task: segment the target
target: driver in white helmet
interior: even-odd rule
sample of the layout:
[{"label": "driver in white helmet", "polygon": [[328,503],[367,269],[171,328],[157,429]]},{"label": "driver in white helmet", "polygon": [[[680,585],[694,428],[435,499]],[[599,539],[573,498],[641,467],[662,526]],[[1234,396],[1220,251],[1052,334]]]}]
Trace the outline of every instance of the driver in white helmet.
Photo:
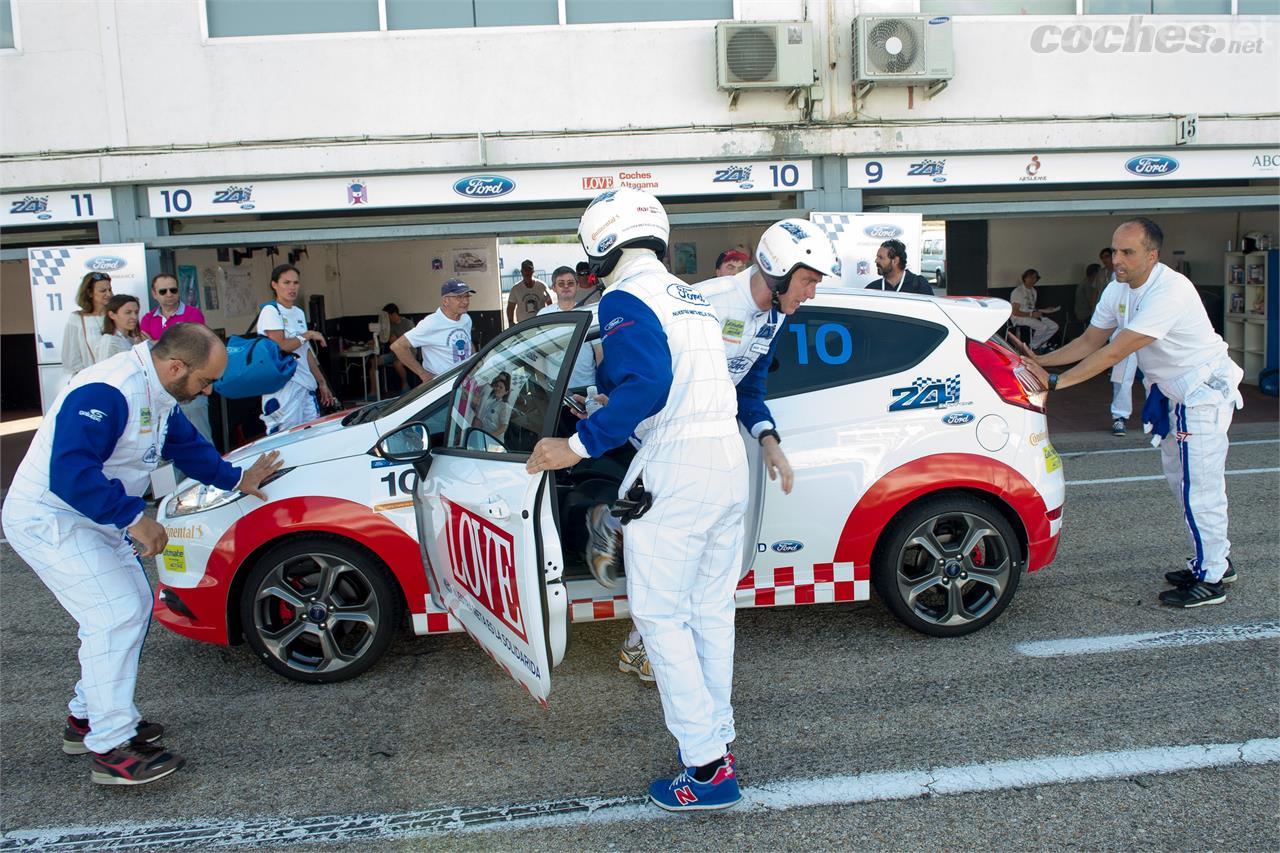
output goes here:
[{"label": "driver in white helmet", "polygon": [[[839,276],[840,265],[830,240],[818,227],[802,219],[785,219],[769,227],[762,236],[755,254],[756,264],[733,275],[712,279],[698,285],[703,296],[711,303],[719,319],[729,372],[736,386],[738,421],[761,445],[761,453],[769,479],[779,481],[784,494],[789,494],[793,486],[794,474],[781,446],[781,438],[765,399],[768,370],[786,317],[815,296],[817,286],[825,276]],[[622,528],[605,503],[590,508],[587,518],[590,534],[586,559],[594,577],[605,587],[615,586],[619,575],[618,553]],[[639,630],[632,630],[619,649],[619,670],[637,675],[643,681],[655,680]]]},{"label": "driver in white helmet", "polygon": [[641,444],[619,490],[620,503],[632,506],[624,548],[630,609],[645,642],[661,696],[666,724],[677,740],[682,769],[675,777],[656,780],[649,787],[649,797],[660,807],[674,811],[726,808],[741,799],[734,763],[726,746],[734,737],[731,695],[734,646],[734,589],[738,581],[748,489],[745,451],[734,420],[736,403],[717,316],[698,290],[671,276],[660,259],[666,250],[670,227],[664,210],[654,196],[631,188],[602,193],[586,208],[578,232],[595,276],[607,287],[598,307],[604,355],[596,380],[610,403],[579,422],[573,438],[543,438],[536,444],[527,464],[529,472],[563,469],[622,445],[633,435]]}]

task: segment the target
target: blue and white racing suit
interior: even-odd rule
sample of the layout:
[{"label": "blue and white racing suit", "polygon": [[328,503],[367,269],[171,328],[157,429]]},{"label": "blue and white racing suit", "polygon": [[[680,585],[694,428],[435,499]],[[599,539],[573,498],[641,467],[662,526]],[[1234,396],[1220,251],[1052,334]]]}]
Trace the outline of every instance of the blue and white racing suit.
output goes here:
[{"label": "blue and white racing suit", "polygon": [[768,370],[786,317],[774,308],[761,310],[756,303],[751,291],[751,279],[758,268],[751,266],[737,274],[708,280],[698,285],[700,291],[713,307],[719,319],[730,377],[736,387],[738,421],[757,439],[763,431],[777,428],[765,400]]},{"label": "blue and white racing suit", "polygon": [[212,445],[197,432],[156,376],[149,346],[146,342],[79,372],[54,400],[17,471],[3,506],[3,524],[8,541],[79,624],[81,677],[67,706],[72,716],[89,719],[91,730],[84,742],[94,752],[105,753],[133,737],[140,717],[133,700],[140,654],[154,603],[142,566],[124,531],[142,518],[148,479],[163,457],[173,461],[192,478],[229,490],[239,483],[241,470],[222,460]]},{"label": "blue and white racing suit", "polygon": [[597,372],[598,387],[610,403],[579,423],[570,445],[581,457],[597,456],[634,438],[641,444],[618,492],[621,497],[639,477],[653,497],[652,509],[627,525],[623,548],[630,610],[643,639],[661,695],[667,726],[678,741],[681,755],[693,766],[721,759],[735,733],[731,698],[734,646],[734,595],[741,559],[748,483],[745,451],[734,420],[736,400],[727,367],[719,320],[700,291],[673,277],[655,256],[645,253],[623,258],[598,306],[604,358]]}]

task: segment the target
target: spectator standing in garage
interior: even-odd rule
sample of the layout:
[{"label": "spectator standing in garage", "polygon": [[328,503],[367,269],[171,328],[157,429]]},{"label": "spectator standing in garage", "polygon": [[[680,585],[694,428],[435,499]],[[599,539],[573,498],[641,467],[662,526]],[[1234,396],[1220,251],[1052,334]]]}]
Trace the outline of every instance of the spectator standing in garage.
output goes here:
[{"label": "spectator standing in garage", "polygon": [[1158,261],[1164,234],[1154,221],[1141,217],[1123,222],[1112,237],[1115,278],[1103,293],[1086,332],[1056,352],[1038,359],[1039,365],[1047,368],[1079,362],[1061,374],[1038,372],[1050,392],[1078,384],[1136,354],[1138,367],[1152,384],[1143,414],[1158,438],[1165,478],[1180,505],[1192,553],[1185,568],[1166,572],[1165,579],[1175,587],[1159,594],[1160,603],[1180,609],[1221,603],[1226,599],[1225,586],[1237,578],[1229,557],[1225,464],[1229,443],[1227,434],[1235,410],[1244,404],[1238,388],[1244,372],[1229,358],[1226,343],[1213,329],[1198,293],[1188,278]]},{"label": "spectator standing in garage", "polygon": [[576,265],[575,272],[577,283],[577,290],[574,302],[582,308],[599,302],[602,290],[591,278],[590,265],[585,261],[581,261]]},{"label": "spectator standing in garage", "polygon": [[[420,321],[417,325],[391,344],[391,348],[402,364],[425,383],[470,357],[473,351],[472,332],[472,320],[468,313],[470,297],[476,292],[460,279],[450,279],[441,286],[441,307]],[[412,347],[420,347],[421,363],[413,356]]]},{"label": "spectator standing in garage", "polygon": [[894,239],[883,242],[877,251],[875,262],[877,270],[881,278],[868,284],[866,289],[885,290],[933,295],[932,288],[923,276],[910,272],[907,268],[907,252],[904,242]]},{"label": "spectator standing in garage", "polygon": [[[538,316],[573,310],[589,310],[584,306],[577,306],[577,286],[575,270],[562,265],[553,272],[553,286],[557,299],[556,303],[545,307],[538,312]],[[599,341],[584,341],[575,361],[569,384],[569,388],[586,388],[595,384],[595,367],[599,357]]]},{"label": "spectator standing in garage", "polygon": [[526,259],[521,264],[522,279],[511,288],[506,311],[509,325],[514,325],[536,316],[541,309],[551,303],[552,299],[544,282],[533,277],[534,266],[532,260]]},{"label": "spectator standing in garage", "polygon": [[747,267],[749,260],[745,252],[737,249],[728,249],[719,254],[714,269],[717,278],[737,275]]},{"label": "spectator standing in garage", "polygon": [[[161,272],[152,277],[151,284],[152,295],[157,304],[156,308],[145,313],[139,321],[139,327],[148,338],[154,341],[159,339],[167,328],[180,323],[191,323],[206,325],[205,317],[198,307],[181,302],[177,277],[173,273]],[[201,435],[212,442],[212,432],[209,413],[209,396],[198,394],[195,399],[181,405],[185,415]]]},{"label": "spectator standing in garage", "polygon": [[580,422],[572,438],[543,437],[534,447],[526,466],[530,473],[567,468],[620,446],[633,436],[641,443],[619,489],[619,510],[631,500],[625,547],[628,593],[632,615],[643,636],[661,696],[666,724],[677,740],[682,769],[675,777],[656,780],[649,787],[649,797],[662,808],[676,811],[730,807],[740,799],[736,764],[725,746],[735,734],[731,701],[734,645],[734,594],[740,566],[748,488],[746,456],[734,419],[736,406],[717,317],[699,291],[671,275],[662,263],[669,237],[668,219],[659,201],[647,192],[626,188],[600,194],[585,211],[577,232],[595,273],[607,287],[598,309],[605,356],[599,373],[600,389],[611,401]]},{"label": "spectator standing in garage", "polygon": [[[784,494],[790,494],[795,476],[781,446],[781,437],[765,400],[768,373],[785,320],[816,295],[816,287],[825,276],[838,276],[840,269],[835,250],[826,235],[806,220],[787,219],[770,226],[761,237],[756,251],[757,263],[731,276],[712,279],[699,285],[702,295],[711,303],[719,320],[730,376],[736,387],[737,420],[759,444],[765,468],[771,481],[778,481]],[[605,587],[615,586],[619,573],[618,557],[623,529],[604,503],[588,510],[587,521],[590,534],[586,557],[592,575]],[[639,630],[633,629],[619,651],[619,670],[636,674],[643,681],[653,681],[652,669]]]},{"label": "spectator standing in garage", "polygon": [[72,755],[92,753],[91,782],[112,785],[136,785],[155,781],[183,767],[183,758],[159,745],[165,727],[142,720],[134,701],[140,654],[152,612],[152,593],[138,556],[152,557],[164,551],[168,537],[164,527],[145,514],[144,492],[163,455],[201,482],[263,498],[258,484],[281,466],[274,451],[243,470],[221,459],[211,444],[196,432],[176,404],[208,391],[226,367],[226,349],[211,331],[197,323],[172,326],[153,347],[145,342],[80,372],[53,402],[18,469],[3,505],[4,531],[12,546],[79,625],[81,678],[75,686],[63,738],[63,751]]},{"label": "spectator standing in garage", "polygon": [[328,407],[337,403],[308,343],[313,341],[328,346],[322,332],[307,329],[307,314],[296,304],[300,291],[300,272],[292,264],[280,264],[272,270],[270,284],[276,300],[262,306],[256,325],[257,333],[273,340],[283,352],[299,352],[301,361],[284,387],[273,393],[262,396],[262,419],[270,435],[319,418],[319,405]]},{"label": "spectator standing in garage", "polygon": [[62,348],[62,367],[68,381],[83,369],[97,362],[96,345],[102,334],[106,306],[113,295],[111,277],[104,272],[90,272],[85,275],[78,287],[75,301],[79,309],[71,312],[64,329]]}]

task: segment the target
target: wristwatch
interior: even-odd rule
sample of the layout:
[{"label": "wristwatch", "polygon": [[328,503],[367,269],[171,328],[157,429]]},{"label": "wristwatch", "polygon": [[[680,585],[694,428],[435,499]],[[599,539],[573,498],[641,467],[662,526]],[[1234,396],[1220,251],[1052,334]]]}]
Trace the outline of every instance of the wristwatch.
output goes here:
[{"label": "wristwatch", "polygon": [[1050,373],[1047,378],[1048,384],[1048,390],[1055,391],[1059,380],[1059,374],[1054,373]]},{"label": "wristwatch", "polygon": [[780,436],[776,429],[768,429],[761,431],[757,440],[762,444],[765,437],[772,436],[780,445],[781,441]]}]

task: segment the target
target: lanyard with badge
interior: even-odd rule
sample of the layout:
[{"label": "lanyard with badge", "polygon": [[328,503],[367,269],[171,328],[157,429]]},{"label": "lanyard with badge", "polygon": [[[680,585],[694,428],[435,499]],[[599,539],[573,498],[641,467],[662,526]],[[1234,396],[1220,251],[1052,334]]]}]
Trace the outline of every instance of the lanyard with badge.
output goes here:
[{"label": "lanyard with badge", "polygon": [[150,478],[153,494],[157,499],[176,490],[176,474],[172,463],[158,464],[160,460],[160,450],[156,440],[160,433],[159,424],[153,422],[153,408],[149,374],[141,356],[135,348],[134,354],[138,359],[142,372],[147,398],[147,404],[141,411],[139,419],[139,435],[151,434],[151,443],[145,452],[142,460],[144,464],[155,466],[150,473]]}]

